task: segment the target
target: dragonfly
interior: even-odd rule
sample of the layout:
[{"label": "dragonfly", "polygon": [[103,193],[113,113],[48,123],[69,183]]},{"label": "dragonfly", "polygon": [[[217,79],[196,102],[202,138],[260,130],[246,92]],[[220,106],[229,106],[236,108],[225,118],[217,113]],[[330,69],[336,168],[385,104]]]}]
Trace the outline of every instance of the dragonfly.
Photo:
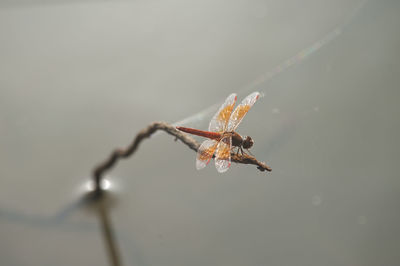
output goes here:
[{"label": "dragonfly", "polygon": [[184,132],[195,135],[207,138],[198,148],[196,160],[196,168],[199,170],[206,167],[215,153],[215,165],[218,172],[222,173],[227,171],[231,164],[231,151],[236,148],[237,155],[240,151],[243,156],[243,149],[247,150],[250,153],[249,149],[253,146],[254,142],[250,136],[243,137],[235,132],[236,129],[244,117],[260,96],[260,92],[253,92],[245,98],[243,100],[233,111],[237,98],[237,94],[233,93],[229,95],[217,112],[210,121],[208,131],[178,126],[177,129]]}]

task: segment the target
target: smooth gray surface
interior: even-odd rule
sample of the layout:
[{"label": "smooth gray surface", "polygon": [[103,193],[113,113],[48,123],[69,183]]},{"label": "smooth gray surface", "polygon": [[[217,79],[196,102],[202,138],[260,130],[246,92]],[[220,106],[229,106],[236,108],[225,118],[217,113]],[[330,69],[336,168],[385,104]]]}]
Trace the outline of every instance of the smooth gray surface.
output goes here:
[{"label": "smooth gray surface", "polygon": [[[114,203],[111,213],[124,265],[399,265],[400,184],[397,166],[400,160],[399,86],[400,82],[400,1],[336,1],[328,0],[272,1],[53,1],[3,1],[0,5],[0,261],[2,265],[109,265],[96,215],[78,203],[92,168],[107,156],[113,148],[127,145],[138,130],[155,120],[176,122],[222,100],[231,92],[238,92],[241,98],[256,89],[266,94],[256,104],[238,128],[239,133],[250,136],[256,141],[252,151],[259,159],[267,161],[273,170],[270,174],[261,173],[253,166],[233,165],[226,174],[219,175],[212,164],[202,171],[195,171],[194,152],[162,133],[144,142],[135,156],[118,164],[109,176]],[[295,54],[293,66],[252,87],[259,77],[278,70],[277,66]],[[205,130],[212,113],[193,125]],[[317,44],[332,32],[333,39]],[[315,51],[302,49],[317,46]]]}]

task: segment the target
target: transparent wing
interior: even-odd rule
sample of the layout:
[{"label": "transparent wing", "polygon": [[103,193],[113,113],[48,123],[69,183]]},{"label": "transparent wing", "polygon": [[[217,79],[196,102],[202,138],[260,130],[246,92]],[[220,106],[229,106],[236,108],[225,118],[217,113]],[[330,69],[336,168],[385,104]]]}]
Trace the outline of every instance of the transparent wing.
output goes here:
[{"label": "transparent wing", "polygon": [[208,164],[212,157],[217,147],[218,143],[217,141],[213,140],[209,139],[211,140],[205,140],[200,146],[197,152],[196,164],[196,168],[199,170],[203,168]]},{"label": "transparent wing", "polygon": [[230,117],[226,131],[230,132],[235,130],[251,107],[252,107],[258,98],[259,98],[260,94],[259,92],[253,92],[253,93],[249,95],[242,101],[240,105],[238,105]]},{"label": "transparent wing", "polygon": [[227,171],[231,164],[231,142],[232,136],[227,136],[229,137],[224,137],[218,144],[216,151],[215,161],[215,165],[218,172],[222,173],[226,171]]},{"label": "transparent wing", "polygon": [[220,108],[216,114],[214,116],[210,122],[209,127],[209,131],[217,132],[221,132],[225,131],[230,117],[235,104],[237,99],[237,95],[233,92],[232,94],[228,96],[224,103]]}]

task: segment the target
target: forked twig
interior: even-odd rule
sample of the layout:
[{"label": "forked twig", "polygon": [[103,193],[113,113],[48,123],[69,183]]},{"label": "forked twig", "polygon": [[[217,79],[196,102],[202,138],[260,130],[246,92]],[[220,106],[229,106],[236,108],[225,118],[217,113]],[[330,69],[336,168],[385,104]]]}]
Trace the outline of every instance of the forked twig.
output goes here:
[{"label": "forked twig", "polygon": [[[101,180],[105,172],[113,167],[119,159],[128,157],[134,153],[137,149],[140,143],[143,139],[148,138],[154,133],[158,130],[162,130],[169,134],[174,136],[188,146],[191,150],[197,151],[200,145],[198,142],[187,134],[180,131],[175,128],[175,127],[164,122],[154,122],[147,127],[141,130],[136,136],[131,144],[125,149],[117,149],[113,151],[109,157],[103,162],[96,167],[93,171],[93,177],[95,182],[96,192],[101,190],[100,183],[101,185]],[[259,161],[253,156],[246,154],[240,155],[235,153],[231,153],[231,158],[232,162],[257,165],[257,168],[261,171],[271,171],[271,168],[264,163]]]}]

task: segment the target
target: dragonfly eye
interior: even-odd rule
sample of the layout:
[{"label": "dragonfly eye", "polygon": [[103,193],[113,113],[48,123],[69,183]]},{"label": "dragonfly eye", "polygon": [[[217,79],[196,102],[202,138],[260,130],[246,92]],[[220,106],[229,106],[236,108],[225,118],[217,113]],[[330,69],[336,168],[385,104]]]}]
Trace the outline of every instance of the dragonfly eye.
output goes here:
[{"label": "dragonfly eye", "polygon": [[242,146],[243,146],[244,149],[248,149],[252,147],[254,143],[254,142],[251,137],[247,136],[243,142]]}]

